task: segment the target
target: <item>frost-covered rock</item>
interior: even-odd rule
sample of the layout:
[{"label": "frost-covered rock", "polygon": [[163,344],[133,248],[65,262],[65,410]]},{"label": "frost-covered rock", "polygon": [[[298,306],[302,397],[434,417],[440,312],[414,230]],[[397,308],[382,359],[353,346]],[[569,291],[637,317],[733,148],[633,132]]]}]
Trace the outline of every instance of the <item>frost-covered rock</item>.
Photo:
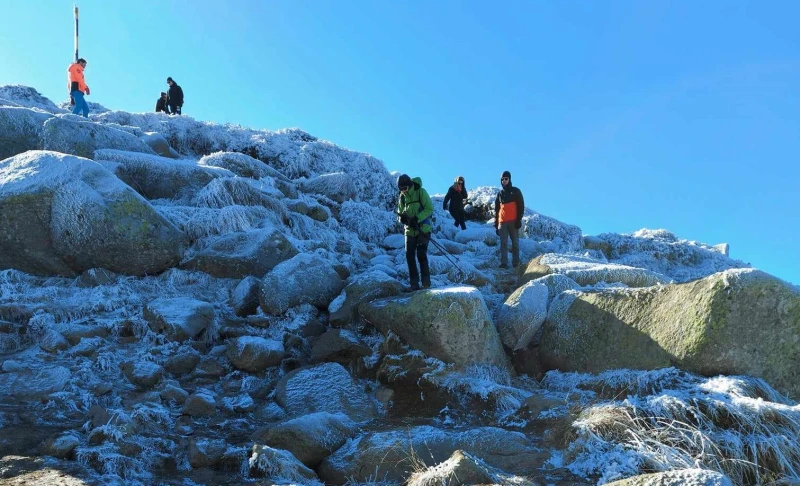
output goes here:
[{"label": "frost-covered rock", "polygon": [[271,484],[300,484],[308,486],[323,486],[314,471],[304,465],[288,451],[277,449],[262,445],[256,444],[249,459],[250,475],[254,477],[264,477]]},{"label": "frost-covered rock", "polygon": [[190,203],[200,207],[221,208],[237,205],[242,206],[261,206],[274,212],[283,218],[285,216],[286,208],[282,201],[283,194],[265,180],[255,181],[251,179],[236,177],[224,177],[211,180],[207,185],[195,193]]},{"label": "frost-covered rock", "polygon": [[392,213],[383,209],[374,207],[372,204],[365,202],[345,201],[340,208],[339,219],[343,226],[358,235],[361,240],[373,243],[379,243],[384,239],[388,231],[391,231],[396,225],[396,216]]},{"label": "frost-covered rock", "polygon": [[325,363],[316,366],[294,370],[283,377],[279,382],[275,391],[275,401],[283,407],[288,415],[295,417],[317,412],[328,412],[332,414],[342,413],[357,422],[371,419],[377,417],[377,409],[375,404],[362,387],[355,383],[345,368],[337,363]]},{"label": "frost-covered rock", "polygon": [[498,310],[496,324],[499,333],[504,345],[515,351],[524,348],[531,342],[543,323],[547,315],[548,299],[548,287],[544,284],[537,281],[532,281],[520,287],[512,293]]},{"label": "frost-covered rock", "polygon": [[508,368],[508,364],[500,338],[481,294],[476,288],[455,286],[416,292],[409,296],[391,297],[362,304],[359,308],[361,317],[385,334],[392,332],[399,336],[412,347],[440,360],[460,366],[475,364],[485,364]]},{"label": "frost-covered rock", "polygon": [[527,210],[523,219],[523,224],[522,231],[528,239],[534,240],[542,246],[542,250],[552,252],[573,252],[580,251],[583,247],[583,238],[581,229],[577,226],[561,222],[551,217]]},{"label": "frost-covered rock", "polygon": [[280,341],[270,340],[255,336],[243,336],[230,340],[227,349],[227,356],[231,363],[238,369],[255,373],[261,372],[271,367],[279,365],[285,354],[284,343]]},{"label": "frost-covered rock", "polygon": [[266,314],[281,315],[290,308],[301,304],[306,303],[322,308],[326,308],[341,290],[343,285],[342,279],[330,262],[312,254],[299,254],[281,263],[271,270],[262,280],[260,299],[261,308]]},{"label": "frost-covered rock", "polygon": [[402,284],[394,278],[378,270],[371,270],[356,277],[329,306],[330,315],[329,320],[330,325],[334,327],[345,327],[358,318],[358,309],[361,304],[379,298],[397,295],[402,292]]},{"label": "frost-covered rock", "polygon": [[204,156],[199,160],[198,164],[204,166],[209,166],[220,167],[228,170],[239,176],[253,179],[268,178],[274,178],[286,182],[291,182],[288,178],[280,172],[259,160],[242,153],[232,152],[217,152]]},{"label": "frost-covered rock", "polygon": [[338,449],[350,438],[354,437],[358,430],[356,424],[345,415],[322,412],[317,412],[289,420],[270,428],[259,440],[270,447],[287,450],[305,465],[311,468],[316,468],[322,460]]},{"label": "frost-covered rock", "polygon": [[193,417],[204,417],[213,416],[216,412],[216,398],[213,393],[212,393],[207,390],[200,390],[189,395],[185,401],[182,408],[183,413]]},{"label": "frost-covered rock", "polygon": [[[548,253],[536,259],[539,266],[547,267],[551,272],[564,274],[582,286],[592,286],[601,283],[609,284],[622,283],[629,287],[646,287],[659,284],[666,284],[672,280],[668,277],[646,269],[600,261],[593,258],[571,254],[560,254]],[[530,263],[525,275],[533,274]]]},{"label": "frost-covered rock", "polygon": [[152,330],[157,333],[163,334],[168,338],[175,341],[182,341],[196,337],[211,325],[215,317],[214,307],[210,303],[186,297],[164,298],[156,299],[145,304],[143,311],[143,316]]},{"label": "frost-covered rock", "polygon": [[120,368],[129,381],[141,389],[149,389],[156,385],[162,379],[164,368],[156,363],[145,361],[128,361],[120,364]]},{"label": "frost-covered rock", "polygon": [[401,233],[388,235],[383,240],[381,244],[384,248],[389,249],[399,249],[404,248],[405,244],[405,238],[401,231]]},{"label": "frost-covered rock", "polygon": [[50,366],[44,368],[33,370],[25,368],[0,374],[0,392],[7,402],[21,401],[36,402],[47,399],[50,394],[62,391],[68,384],[71,378],[70,369],[60,366]]},{"label": "frost-covered rock", "polygon": [[230,304],[237,316],[241,317],[245,317],[256,313],[259,305],[259,292],[261,284],[261,280],[255,277],[249,276],[241,280],[234,290],[231,296]]},{"label": "frost-covered rock", "polygon": [[189,439],[188,450],[188,459],[191,466],[195,468],[212,467],[216,465],[222,458],[227,449],[227,445],[225,441],[220,439],[210,439],[193,437]]},{"label": "frost-covered rock", "polygon": [[67,459],[72,458],[75,449],[81,444],[79,436],[73,432],[67,432],[57,437],[46,441],[42,446],[42,451],[46,454],[58,458]]},{"label": "frost-covered rock", "polygon": [[141,140],[157,155],[170,158],[176,159],[180,157],[178,153],[170,147],[168,141],[160,134],[156,132],[145,132],[138,138]]},{"label": "frost-covered rock", "polygon": [[420,471],[414,472],[407,482],[407,486],[439,486],[443,485],[452,486],[487,484],[530,486],[535,486],[533,482],[521,477],[514,477],[488,465],[478,457],[460,450],[457,450],[444,462]]},{"label": "frost-covered rock", "polygon": [[313,344],[311,352],[311,363],[328,362],[336,362],[346,365],[352,361],[361,357],[370,355],[372,352],[370,348],[360,343],[355,333],[347,330],[337,329],[332,329],[327,331],[316,339]]},{"label": "frost-covered rock", "polygon": [[298,186],[303,192],[323,195],[336,202],[341,203],[354,198],[356,194],[356,189],[351,176],[342,172],[323,174],[314,178],[298,181]]},{"label": "frost-covered rock", "polygon": [[543,461],[541,457],[550,455],[539,451],[529,443],[524,434],[493,427],[479,427],[462,432],[454,432],[427,426],[418,426],[408,429],[369,433],[349,441],[321,463],[317,470],[321,479],[330,484],[343,484],[349,479],[353,481],[365,481],[377,477],[385,481],[401,482],[409,478],[417,466],[433,466],[445,461],[458,449],[483,460],[486,464],[515,475],[532,475]]},{"label": "frost-covered rock", "polygon": [[136,136],[108,125],[99,124],[74,115],[63,115],[65,116],[49,118],[43,125],[43,146],[44,150],[50,150],[91,159],[95,158],[95,152],[100,149],[111,149],[148,154],[154,154],[151,148]]},{"label": "frost-covered rock", "polygon": [[246,276],[263,276],[280,263],[298,254],[298,250],[292,245],[280,231],[272,228],[225,234],[215,239],[211,243],[182,265],[181,268],[198,270],[219,278],[242,278]]},{"label": "frost-covered rock", "polygon": [[728,477],[718,472],[704,469],[683,469],[670,471],[640,475],[608,483],[605,486],[732,486],[733,484]]},{"label": "frost-covered rock", "polygon": [[671,231],[642,229],[632,234],[604,233],[591,238],[587,247],[600,249],[611,262],[645,269],[665,275],[678,282],[684,282],[708,276],[715,273],[734,268],[750,268],[749,264],[730,258],[726,244],[712,246],[694,241],[678,239]]},{"label": "frost-covered rock", "polygon": [[149,203],[97,163],[76,157],[51,152],[31,151],[0,162],[0,268],[15,268],[33,274],[75,276],[86,270],[100,267],[129,275],[141,275],[158,273],[177,264],[183,253],[183,236],[178,229],[155,211]]},{"label": "frost-covered rock", "polygon": [[29,150],[39,150],[43,148],[44,144],[42,137],[44,122],[53,117],[49,114],[20,107],[0,107],[0,160],[20,154]]},{"label": "frost-covered rock", "polygon": [[[20,85],[5,85],[0,87],[0,100],[6,100],[16,106],[38,109],[50,113],[62,113],[66,110],[61,109],[49,99],[45,97],[34,88]],[[0,101],[0,106],[7,104]]]},{"label": "frost-covered rock", "polygon": [[794,343],[800,342],[800,292],[779,279],[760,271],[746,269],[723,272],[692,282],[640,289],[616,289],[589,293],[572,291],[562,294],[552,303],[540,344],[540,356],[547,369],[571,371],[596,372],[618,368],[655,369],[673,366],[704,375],[727,374],[744,374],[762,378],[779,390],[795,398],[800,397],[800,387],[794,375],[800,363]]},{"label": "frost-covered rock", "polygon": [[498,237],[493,228],[489,227],[471,227],[459,232],[455,236],[455,241],[459,243],[466,244],[473,242],[483,243],[488,246],[496,246],[500,243]]},{"label": "frost-covered rock", "polygon": [[130,151],[107,149],[109,150],[97,150],[93,157],[147,199],[170,199],[193,195],[197,191],[201,189],[212,180],[218,177],[234,177],[232,173],[224,169],[208,167],[200,167],[194,162],[183,160],[176,160],[145,153],[137,153]]}]

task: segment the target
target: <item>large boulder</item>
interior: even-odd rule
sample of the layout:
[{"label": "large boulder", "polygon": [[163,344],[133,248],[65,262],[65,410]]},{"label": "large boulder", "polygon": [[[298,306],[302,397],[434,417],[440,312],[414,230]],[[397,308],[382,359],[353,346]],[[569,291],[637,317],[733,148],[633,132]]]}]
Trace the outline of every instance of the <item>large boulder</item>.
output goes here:
[{"label": "large boulder", "polygon": [[707,245],[699,242],[679,239],[671,232],[661,229],[656,230],[642,229],[631,234],[606,233],[586,238],[585,243],[587,248],[600,250],[611,262],[650,270],[669,277],[677,282],[684,282],[701,278],[729,269],[751,267],[747,263],[728,257],[728,244],[714,245]]},{"label": "large boulder", "polygon": [[29,150],[35,150],[43,148],[42,132],[44,123],[54,116],[42,112],[20,107],[0,107],[0,160],[20,154]]},{"label": "large boulder", "polygon": [[285,349],[282,341],[270,340],[256,336],[242,336],[237,338],[230,340],[227,349],[227,356],[231,363],[238,369],[254,373],[262,372],[268,368],[279,365],[285,354]]},{"label": "large boulder", "polygon": [[278,383],[275,390],[275,401],[284,408],[289,416],[295,417],[317,412],[327,412],[333,414],[343,413],[357,422],[373,419],[377,416],[377,409],[373,400],[367,395],[362,386],[355,383],[346,369],[338,363],[325,363],[316,366],[294,370],[283,377]]},{"label": "large boulder", "polygon": [[343,484],[347,481],[360,482],[376,477],[388,482],[402,482],[410,477],[418,466],[432,466],[445,461],[457,450],[461,450],[481,459],[491,466],[516,475],[532,475],[550,454],[539,450],[529,443],[524,434],[493,427],[480,427],[461,432],[448,431],[428,426],[418,426],[385,432],[373,432],[349,441],[321,463],[317,470],[320,477],[328,484]]},{"label": "large boulder", "polygon": [[356,188],[351,175],[341,172],[325,174],[306,180],[300,180],[298,184],[299,188],[304,192],[309,193],[321,194],[336,202],[341,203],[356,197]]},{"label": "large boulder", "polygon": [[174,298],[162,298],[151,301],[144,305],[143,312],[143,317],[153,331],[164,335],[169,339],[175,341],[182,341],[196,337],[213,323],[215,312],[212,304],[187,297],[178,297]]},{"label": "large boulder", "polygon": [[246,276],[262,276],[271,270],[280,263],[298,254],[298,250],[278,231],[273,228],[231,233],[220,236],[181,266],[188,269],[199,270],[219,278],[242,278]]},{"label": "large boulder", "polygon": [[54,117],[47,120],[43,127],[43,148],[45,149],[92,159],[97,149],[112,149],[149,154],[154,154],[151,148],[136,136],[114,127],[89,121],[83,118],[71,115],[60,117]]},{"label": "large boulder", "polygon": [[74,276],[93,268],[102,268],[129,275],[141,275],[158,273],[177,264],[183,255],[184,235],[172,224],[165,219],[144,199],[99,164],[82,158],[50,152],[31,151],[0,162],[0,268],[15,268],[32,274]]},{"label": "large boulder", "polygon": [[333,327],[344,327],[357,320],[358,316],[358,309],[361,304],[379,298],[397,295],[402,292],[402,284],[398,281],[379,270],[370,270],[356,277],[331,304],[329,308],[330,315],[329,322]]},{"label": "large boulder", "polygon": [[508,362],[499,336],[480,291],[474,287],[454,286],[417,292],[409,296],[390,297],[362,304],[359,308],[361,317],[385,334],[392,332],[401,338],[412,347],[440,360],[460,366],[477,365],[493,365],[508,369]]},{"label": "large boulder", "polygon": [[549,269],[553,273],[559,273],[567,276],[582,286],[592,286],[601,283],[610,284],[621,283],[629,287],[646,287],[654,285],[671,283],[671,279],[664,275],[659,274],[650,270],[612,263],[574,254],[563,254],[547,253],[529,263],[523,278],[527,279],[535,275],[538,269]]},{"label": "large boulder", "polygon": [[214,179],[218,177],[234,177],[232,172],[219,168],[198,166],[195,162],[183,160],[176,160],[145,153],[135,153],[131,151],[115,150],[98,150],[94,155],[95,159],[103,164],[116,175],[147,199],[172,199],[192,195]]},{"label": "large boulder", "polygon": [[535,280],[520,287],[510,295],[497,311],[497,327],[503,343],[513,351],[523,349],[531,342],[545,320],[547,315],[548,299],[548,286]]},{"label": "large boulder", "polygon": [[281,449],[289,451],[306,466],[313,468],[317,467],[322,460],[338,449],[350,438],[354,437],[358,430],[356,424],[345,415],[322,412],[317,412],[289,420],[269,428],[265,434],[258,438],[258,442],[277,449]]},{"label": "large boulder", "polygon": [[292,258],[279,264],[263,278],[261,286],[260,303],[262,310],[266,313],[274,315],[281,315],[292,307],[305,303],[321,308],[326,308],[341,290],[343,285],[342,279],[330,262],[314,254],[298,254]]},{"label": "large boulder", "polygon": [[160,133],[154,132],[145,132],[138,138],[150,147],[156,155],[175,159],[179,158],[179,154],[175,150],[171,148],[168,141]]},{"label": "large boulder", "polygon": [[291,182],[288,178],[278,171],[265,163],[248,155],[236,152],[217,152],[204,156],[199,160],[198,164],[202,166],[207,166],[218,167],[226,169],[241,177],[256,179],[267,178],[274,178],[286,182]]},{"label": "large boulder", "polygon": [[800,340],[800,292],[779,279],[760,271],[745,269],[725,271],[694,282],[639,289],[616,289],[590,293],[572,292],[561,294],[551,305],[540,344],[540,355],[545,368],[594,373],[616,368],[651,369],[673,366],[704,375],[729,374],[744,374],[763,378],[771,385],[796,399],[800,396],[800,383],[795,379],[800,360],[795,346]]}]

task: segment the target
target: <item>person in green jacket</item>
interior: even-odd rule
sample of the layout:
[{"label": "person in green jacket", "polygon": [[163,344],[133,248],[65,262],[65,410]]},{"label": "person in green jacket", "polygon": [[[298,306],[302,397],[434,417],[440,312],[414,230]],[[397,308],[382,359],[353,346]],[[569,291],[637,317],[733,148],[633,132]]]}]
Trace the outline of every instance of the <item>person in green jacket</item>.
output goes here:
[{"label": "person in green jacket", "polygon": [[[427,289],[431,287],[430,273],[427,254],[427,250],[432,230],[431,218],[434,211],[432,202],[426,190],[422,188],[422,180],[418,177],[411,179],[408,175],[404,174],[399,177],[397,182],[400,193],[398,208],[399,221],[404,225],[406,261],[408,266],[410,281],[410,291],[420,290],[419,278],[421,272],[422,287]],[[417,269],[416,260],[419,260],[419,274]]]}]

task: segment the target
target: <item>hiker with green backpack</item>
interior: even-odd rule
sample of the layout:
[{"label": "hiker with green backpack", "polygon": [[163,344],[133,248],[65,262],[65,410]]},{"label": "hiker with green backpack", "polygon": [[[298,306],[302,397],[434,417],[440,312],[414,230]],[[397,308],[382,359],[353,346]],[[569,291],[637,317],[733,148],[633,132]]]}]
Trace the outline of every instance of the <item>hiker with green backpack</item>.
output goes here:
[{"label": "hiker with green backpack", "polygon": [[[397,185],[400,192],[398,207],[399,220],[404,226],[406,259],[410,278],[410,287],[406,290],[415,291],[420,289],[420,272],[421,276],[422,288],[431,288],[431,283],[427,252],[432,230],[432,217],[434,210],[432,202],[426,190],[422,188],[421,178],[417,177],[411,179],[407,174],[403,174],[398,179]],[[419,260],[419,272],[415,263]]]}]

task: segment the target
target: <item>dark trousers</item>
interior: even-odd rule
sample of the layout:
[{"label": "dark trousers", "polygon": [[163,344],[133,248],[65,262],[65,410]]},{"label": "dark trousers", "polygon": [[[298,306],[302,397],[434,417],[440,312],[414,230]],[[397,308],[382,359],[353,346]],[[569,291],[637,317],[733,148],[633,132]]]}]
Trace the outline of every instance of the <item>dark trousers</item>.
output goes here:
[{"label": "dark trousers", "polygon": [[169,108],[169,113],[172,114],[181,115],[181,106],[173,104],[168,104]]},{"label": "dark trousers", "polygon": [[502,223],[499,228],[500,246],[500,261],[502,266],[508,266],[508,241],[509,235],[511,240],[512,264],[515,268],[519,265],[520,259],[518,237],[518,230],[515,225],[514,221],[506,223]]},{"label": "dark trousers", "polygon": [[465,213],[463,210],[459,211],[452,211],[451,209],[450,214],[455,219],[454,226],[460,226],[462,230],[466,230],[465,219]]},{"label": "dark trousers", "polygon": [[419,274],[417,269],[416,260],[419,261],[422,283],[423,287],[430,287],[430,274],[427,253],[428,246],[430,239],[430,234],[420,233],[416,236],[412,236],[406,235],[405,242],[406,257],[410,279],[410,284],[412,288],[419,288]]}]

